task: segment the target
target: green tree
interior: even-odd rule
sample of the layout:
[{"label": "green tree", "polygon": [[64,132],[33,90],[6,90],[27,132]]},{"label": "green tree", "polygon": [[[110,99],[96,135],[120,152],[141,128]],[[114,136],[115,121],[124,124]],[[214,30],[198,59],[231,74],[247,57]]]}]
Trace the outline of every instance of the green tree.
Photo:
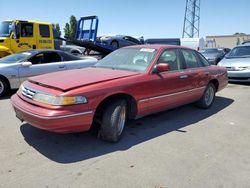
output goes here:
[{"label": "green tree", "polygon": [[69,38],[70,36],[70,27],[69,23],[66,23],[65,26],[64,30],[65,38]]},{"label": "green tree", "polygon": [[57,22],[56,24],[52,23],[53,29],[57,30],[56,31],[56,35],[57,37],[61,37],[61,30],[59,25]]},{"label": "green tree", "polygon": [[74,38],[75,36],[77,24],[77,21],[75,16],[71,15],[70,18],[70,19],[69,23],[66,23],[65,26],[64,31],[66,39],[67,38]]}]

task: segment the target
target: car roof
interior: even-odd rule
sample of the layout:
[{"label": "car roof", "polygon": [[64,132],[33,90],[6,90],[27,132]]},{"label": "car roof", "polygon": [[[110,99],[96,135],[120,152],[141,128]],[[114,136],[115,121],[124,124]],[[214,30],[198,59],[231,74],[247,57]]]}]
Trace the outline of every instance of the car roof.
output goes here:
[{"label": "car roof", "polygon": [[48,52],[56,52],[60,53],[61,52],[65,52],[61,50],[47,49],[35,49],[37,50],[32,50],[22,51],[25,52],[29,52],[33,54],[35,53]]},{"label": "car roof", "polygon": [[124,48],[152,48],[156,49],[169,48],[177,48],[188,49],[193,50],[193,49],[182,46],[174,45],[158,44],[145,44],[141,45],[138,45],[128,46]]}]

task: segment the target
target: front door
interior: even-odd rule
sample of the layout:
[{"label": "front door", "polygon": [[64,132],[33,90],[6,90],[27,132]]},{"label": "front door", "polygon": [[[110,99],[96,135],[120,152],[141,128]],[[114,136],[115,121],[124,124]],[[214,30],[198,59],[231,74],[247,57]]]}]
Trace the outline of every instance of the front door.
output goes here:
[{"label": "front door", "polygon": [[45,53],[40,53],[34,56],[27,61],[29,61],[33,64],[30,66],[21,66],[19,69],[19,73],[20,83],[21,83],[26,80],[30,77],[39,75],[47,73],[60,71],[68,69],[66,68],[65,62],[61,62],[62,58],[58,53],[54,52],[43,52]]},{"label": "front door", "polygon": [[20,26],[19,34],[19,38],[17,39],[11,40],[11,49],[12,49],[14,53],[21,51],[31,50],[32,49],[36,49],[36,38],[34,25],[33,23],[25,22],[19,22]]},{"label": "front door", "polygon": [[147,109],[147,113],[155,111],[159,111],[177,106],[181,104],[186,103],[187,91],[192,88],[192,84],[190,78],[186,73],[186,70],[184,65],[183,60],[180,56],[178,49],[165,49],[160,56],[156,64],[163,63],[167,63],[170,67],[170,71],[158,73],[153,73],[149,76],[149,80],[147,80],[147,84],[144,89],[148,95],[143,99],[138,102],[145,106],[146,103]]}]

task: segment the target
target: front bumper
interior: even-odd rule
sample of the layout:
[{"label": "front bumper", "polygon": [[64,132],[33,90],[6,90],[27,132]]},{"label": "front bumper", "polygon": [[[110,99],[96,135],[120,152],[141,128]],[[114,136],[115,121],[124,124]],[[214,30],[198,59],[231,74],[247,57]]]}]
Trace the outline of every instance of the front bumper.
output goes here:
[{"label": "front bumper", "polygon": [[242,71],[228,71],[228,77],[229,81],[236,82],[250,82],[250,70],[244,70]]},{"label": "front bumper", "polygon": [[64,133],[68,133],[88,131],[90,128],[92,123],[93,115],[94,115],[92,110],[87,111],[78,113],[74,112],[67,112],[62,113],[62,111],[48,109],[30,104],[21,99],[17,94],[16,94],[11,97],[11,102],[16,113],[16,115],[21,121],[25,121],[31,125],[38,128],[53,132]]}]

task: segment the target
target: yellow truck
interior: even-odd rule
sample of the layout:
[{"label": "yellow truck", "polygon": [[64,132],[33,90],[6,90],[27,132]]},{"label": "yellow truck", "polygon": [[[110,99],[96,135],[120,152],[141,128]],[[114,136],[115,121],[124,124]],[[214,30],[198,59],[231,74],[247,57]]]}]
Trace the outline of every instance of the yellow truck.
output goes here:
[{"label": "yellow truck", "polygon": [[54,49],[55,47],[54,41],[55,35],[53,27],[51,23],[35,21],[10,20],[5,20],[7,21],[1,21],[0,24],[0,58],[8,55],[22,51],[24,51],[34,49]]}]

